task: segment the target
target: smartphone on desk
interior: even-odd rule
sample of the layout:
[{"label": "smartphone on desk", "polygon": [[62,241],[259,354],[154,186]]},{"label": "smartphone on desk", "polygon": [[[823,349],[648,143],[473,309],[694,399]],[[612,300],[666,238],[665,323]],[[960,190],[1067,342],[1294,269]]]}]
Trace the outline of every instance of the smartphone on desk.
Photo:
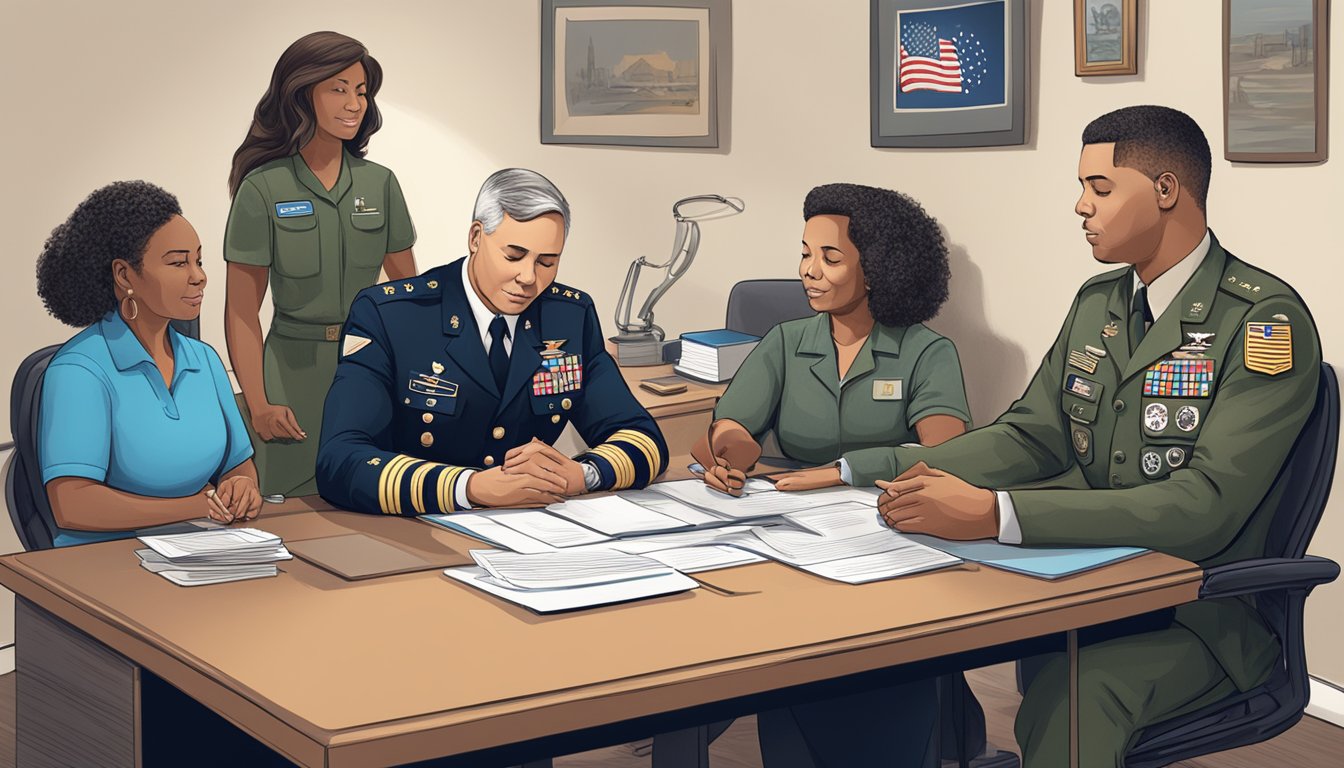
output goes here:
[{"label": "smartphone on desk", "polygon": [[686,381],[679,376],[673,375],[641,380],[640,387],[659,395],[670,395],[686,391],[688,387]]}]

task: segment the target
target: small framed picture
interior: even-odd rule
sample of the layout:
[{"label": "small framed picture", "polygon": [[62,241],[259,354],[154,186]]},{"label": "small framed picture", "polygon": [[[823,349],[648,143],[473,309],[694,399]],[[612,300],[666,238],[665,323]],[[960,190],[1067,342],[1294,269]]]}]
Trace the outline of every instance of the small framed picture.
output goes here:
[{"label": "small framed picture", "polygon": [[1327,160],[1328,74],[1328,0],[1223,0],[1223,50],[1225,157],[1228,161],[1274,163],[1321,162]]},{"label": "small framed picture", "polygon": [[870,0],[870,113],[871,145],[875,147],[964,147],[1016,145],[1026,142],[1027,15],[1028,3],[1023,0]]},{"label": "small framed picture", "polygon": [[1137,0],[1074,0],[1075,44],[1075,75],[1080,77],[1104,75],[1135,75],[1138,70],[1137,22],[1138,6]]},{"label": "small framed picture", "polygon": [[541,142],[548,144],[599,144],[674,147],[715,147],[719,146],[720,94],[727,90],[721,79],[727,75],[731,44],[731,0],[542,0],[541,81]]}]

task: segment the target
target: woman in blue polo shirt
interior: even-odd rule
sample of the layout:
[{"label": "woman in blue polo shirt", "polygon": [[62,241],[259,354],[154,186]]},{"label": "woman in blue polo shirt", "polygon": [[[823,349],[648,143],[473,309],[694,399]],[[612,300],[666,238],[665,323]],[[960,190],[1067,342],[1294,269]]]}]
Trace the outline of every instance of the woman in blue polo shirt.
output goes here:
[{"label": "woman in blue polo shirt", "polygon": [[173,195],[149,183],[117,182],[93,192],[48,239],[38,262],[38,292],[50,314],[70,326],[87,326],[58,350],[45,373],[39,415],[38,450],[43,479],[58,530],[56,546],[132,536],[136,529],[207,516],[224,523],[256,517],[261,507],[251,446],[221,360],[210,346],[177,333],[168,322],[198,318],[206,284],[199,238]]}]

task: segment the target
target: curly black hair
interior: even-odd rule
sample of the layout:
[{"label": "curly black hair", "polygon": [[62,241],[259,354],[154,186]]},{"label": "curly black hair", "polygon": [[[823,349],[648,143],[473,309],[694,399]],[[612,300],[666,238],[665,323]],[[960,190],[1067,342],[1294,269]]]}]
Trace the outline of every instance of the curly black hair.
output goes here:
[{"label": "curly black hair", "polygon": [[849,217],[848,234],[859,251],[860,265],[869,290],[869,308],[876,322],[889,327],[907,326],[934,318],[947,298],[950,275],[947,248],[936,220],[925,212],[920,204],[905,194],[886,189],[847,183],[832,183],[813,188],[806,197],[803,208],[804,220],[820,215],[839,215]]},{"label": "curly black hair", "polygon": [[67,220],[52,231],[37,262],[37,290],[48,312],[65,324],[77,327],[89,326],[117,307],[112,274],[112,260],[124,259],[139,273],[148,239],[175,215],[182,213],[177,197],[159,187],[145,181],[123,181],[110,184],[95,191],[79,204]]},{"label": "curly black hair", "polygon": [[1211,174],[1211,152],[1206,136],[1196,121],[1187,114],[1169,107],[1153,105],[1139,105],[1122,108],[1100,116],[1086,126],[1082,135],[1083,145],[1114,143],[1112,163],[1116,166],[1133,168],[1154,179],[1167,172],[1173,173],[1185,189],[1189,190],[1199,209],[1204,211]]}]

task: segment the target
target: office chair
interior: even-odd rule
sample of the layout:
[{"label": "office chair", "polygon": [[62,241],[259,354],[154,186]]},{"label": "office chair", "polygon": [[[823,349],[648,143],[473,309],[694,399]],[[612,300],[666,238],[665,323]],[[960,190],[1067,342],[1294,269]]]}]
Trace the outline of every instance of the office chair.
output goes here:
[{"label": "office chair", "polygon": [[38,414],[42,382],[48,364],[61,345],[50,345],[29,355],[19,366],[12,384],[10,421],[15,445],[6,469],[5,490],[6,502],[13,525],[26,551],[51,548],[56,528],[42,481],[37,449]]},{"label": "office chair", "polygon": [[200,340],[200,321],[199,316],[191,320],[170,320],[170,326],[182,334],[190,338],[196,339]]},{"label": "office chair", "polygon": [[816,312],[810,307],[800,279],[756,279],[738,282],[731,290],[728,298],[725,328],[761,337],[778,323],[811,316]]},{"label": "office chair", "polygon": [[1331,366],[1323,362],[1316,402],[1312,413],[1274,484],[1286,490],[1270,526],[1263,558],[1226,564],[1207,569],[1200,591],[1201,600],[1254,594],[1257,611],[1280,639],[1283,655],[1264,684],[1188,714],[1145,728],[1126,756],[1126,768],[1152,768],[1266,740],[1290,728],[1299,721],[1310,696],[1303,635],[1303,603],[1314,587],[1334,581],[1341,569],[1332,560],[1304,554],[1325,509],[1335,470],[1340,422],[1338,380]]}]

